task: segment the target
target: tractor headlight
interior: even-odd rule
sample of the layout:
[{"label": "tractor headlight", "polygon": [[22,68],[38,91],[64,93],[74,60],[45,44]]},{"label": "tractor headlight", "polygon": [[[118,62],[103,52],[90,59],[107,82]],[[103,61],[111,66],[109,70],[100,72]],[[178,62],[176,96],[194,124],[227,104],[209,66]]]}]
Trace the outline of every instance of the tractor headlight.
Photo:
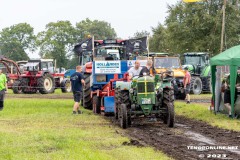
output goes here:
[{"label": "tractor headlight", "polygon": [[151,98],[142,98],[142,104],[151,104]]}]

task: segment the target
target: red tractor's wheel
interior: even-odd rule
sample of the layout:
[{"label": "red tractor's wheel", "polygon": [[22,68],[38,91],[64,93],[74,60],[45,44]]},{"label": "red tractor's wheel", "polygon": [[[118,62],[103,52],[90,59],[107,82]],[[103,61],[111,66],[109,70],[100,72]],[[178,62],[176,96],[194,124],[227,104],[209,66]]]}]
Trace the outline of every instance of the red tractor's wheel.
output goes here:
[{"label": "red tractor's wheel", "polygon": [[82,104],[84,108],[88,109],[92,109],[92,104],[91,93],[90,78],[91,75],[89,74],[85,74],[84,77],[85,83],[85,87],[83,87],[83,95]]},{"label": "red tractor's wheel", "polygon": [[43,94],[53,93],[55,89],[55,80],[52,75],[48,74],[45,74],[44,76],[38,79],[38,85],[39,91],[42,95]]},{"label": "red tractor's wheel", "polygon": [[23,92],[22,91],[21,81],[17,80],[15,81],[14,82],[12,88],[14,94],[18,94]]},{"label": "red tractor's wheel", "polygon": [[101,112],[101,98],[96,95],[93,95],[93,103],[92,101],[93,105],[93,113],[98,114],[102,113]]},{"label": "red tractor's wheel", "polygon": [[61,89],[63,93],[67,93],[72,92],[71,83],[72,82],[68,79],[66,78],[62,80],[61,85]]}]

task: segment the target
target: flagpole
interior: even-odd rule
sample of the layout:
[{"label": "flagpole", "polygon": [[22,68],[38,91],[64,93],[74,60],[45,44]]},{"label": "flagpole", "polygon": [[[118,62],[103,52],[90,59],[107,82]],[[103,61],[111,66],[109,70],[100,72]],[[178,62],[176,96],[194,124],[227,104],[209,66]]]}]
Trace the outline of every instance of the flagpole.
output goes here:
[{"label": "flagpole", "polygon": [[95,54],[94,51],[95,47],[94,49],[94,36],[92,36],[92,51],[93,59],[95,55],[93,54]]},{"label": "flagpole", "polygon": [[149,34],[147,37],[147,46],[148,56],[149,58]]}]

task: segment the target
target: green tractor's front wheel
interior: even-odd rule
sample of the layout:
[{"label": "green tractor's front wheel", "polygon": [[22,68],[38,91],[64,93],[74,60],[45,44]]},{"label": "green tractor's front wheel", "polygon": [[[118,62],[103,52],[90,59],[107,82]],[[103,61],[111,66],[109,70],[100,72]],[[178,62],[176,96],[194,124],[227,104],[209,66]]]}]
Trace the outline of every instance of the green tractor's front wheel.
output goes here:
[{"label": "green tractor's front wheel", "polygon": [[128,126],[128,120],[127,105],[125,104],[121,104],[120,109],[120,118],[119,116],[120,120],[120,126],[124,129],[126,129]]},{"label": "green tractor's front wheel", "polygon": [[174,127],[175,116],[174,107],[174,91],[171,89],[165,89],[163,94],[163,107],[164,107],[166,112],[163,119],[163,122],[169,126],[167,127]]}]

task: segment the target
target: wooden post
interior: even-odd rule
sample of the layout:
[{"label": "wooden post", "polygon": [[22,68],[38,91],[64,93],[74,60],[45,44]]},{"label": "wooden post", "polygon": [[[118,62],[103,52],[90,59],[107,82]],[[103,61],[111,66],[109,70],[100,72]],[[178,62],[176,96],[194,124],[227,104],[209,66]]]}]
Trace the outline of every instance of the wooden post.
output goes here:
[{"label": "wooden post", "polygon": [[222,21],[222,25],[221,40],[220,53],[223,51],[224,40],[225,28],[225,18],[226,12],[225,14],[226,4],[227,0],[224,0],[223,9],[222,7],[223,12]]}]

